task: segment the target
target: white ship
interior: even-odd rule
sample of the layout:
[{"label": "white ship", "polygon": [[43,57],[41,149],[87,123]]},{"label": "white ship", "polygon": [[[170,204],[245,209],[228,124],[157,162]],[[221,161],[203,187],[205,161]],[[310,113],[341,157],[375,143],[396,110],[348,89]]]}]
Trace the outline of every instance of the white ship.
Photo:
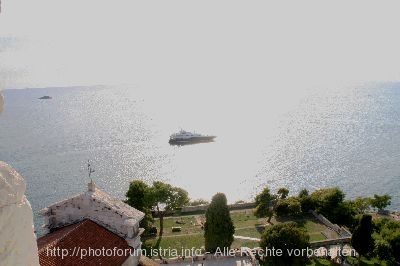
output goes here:
[{"label": "white ship", "polygon": [[170,136],[169,143],[173,145],[174,144],[180,145],[196,143],[207,142],[212,142],[216,136],[202,135],[203,134],[193,133],[183,130],[181,130],[177,133],[175,133]]}]

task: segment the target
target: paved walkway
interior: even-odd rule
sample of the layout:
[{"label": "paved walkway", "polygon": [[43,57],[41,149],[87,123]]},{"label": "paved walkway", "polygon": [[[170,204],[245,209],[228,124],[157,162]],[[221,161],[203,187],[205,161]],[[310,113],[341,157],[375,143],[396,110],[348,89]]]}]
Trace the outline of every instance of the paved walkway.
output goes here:
[{"label": "paved walkway", "polygon": [[249,240],[254,241],[260,241],[260,240],[259,238],[255,238],[242,236],[233,235],[234,238],[237,239]]},{"label": "paved walkway", "polygon": [[[204,234],[204,232],[202,231],[199,232],[189,233],[182,234],[184,233],[177,234],[173,233],[175,234],[165,235],[165,234],[161,237],[166,238],[175,237],[184,236],[197,235]],[[260,239],[256,238],[247,237],[243,236],[235,236],[234,234],[234,238],[248,240],[256,241],[260,241]],[[254,226],[250,226],[246,227],[236,228],[236,230],[245,229],[254,228]]]},{"label": "paved walkway", "polygon": [[251,266],[252,264],[249,257],[243,257],[241,258],[221,258],[208,260],[200,261],[195,261],[194,263],[186,261],[184,262],[168,262],[168,265],[181,266],[210,266]]}]

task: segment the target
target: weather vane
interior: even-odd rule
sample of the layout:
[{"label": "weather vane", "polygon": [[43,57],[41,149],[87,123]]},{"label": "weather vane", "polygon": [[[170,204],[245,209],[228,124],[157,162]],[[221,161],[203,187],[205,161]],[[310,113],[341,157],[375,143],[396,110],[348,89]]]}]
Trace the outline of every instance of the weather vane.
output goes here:
[{"label": "weather vane", "polygon": [[90,160],[88,160],[87,164],[88,176],[90,180],[91,178],[91,174],[96,171],[91,167]]}]

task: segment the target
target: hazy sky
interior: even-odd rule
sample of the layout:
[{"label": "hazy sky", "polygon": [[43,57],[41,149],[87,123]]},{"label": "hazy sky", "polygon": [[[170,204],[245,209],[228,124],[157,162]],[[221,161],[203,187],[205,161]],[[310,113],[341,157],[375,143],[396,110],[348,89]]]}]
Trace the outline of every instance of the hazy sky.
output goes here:
[{"label": "hazy sky", "polygon": [[277,1],[273,3],[265,1],[107,1],[2,0],[2,12],[0,16],[0,86],[4,88],[42,86],[57,86],[130,83],[149,90],[155,89],[179,92],[194,92],[199,90],[209,93],[243,90],[257,91],[277,88],[293,92],[299,89],[357,82],[391,80],[400,80],[400,42],[399,31],[400,19],[396,2],[377,1]]}]

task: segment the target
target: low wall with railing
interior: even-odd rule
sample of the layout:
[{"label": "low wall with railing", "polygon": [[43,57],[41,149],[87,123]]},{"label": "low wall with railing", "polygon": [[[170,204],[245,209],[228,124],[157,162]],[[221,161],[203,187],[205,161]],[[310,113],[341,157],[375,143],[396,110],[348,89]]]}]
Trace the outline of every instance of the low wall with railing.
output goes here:
[{"label": "low wall with railing", "polygon": [[316,213],[316,212],[311,210],[310,212],[314,215],[314,217],[326,226],[334,231],[340,236],[344,238],[349,237],[353,236],[352,235],[346,228],[338,226],[337,224],[334,224],[321,214]]},{"label": "low wall with railing", "polygon": [[[182,207],[181,211],[180,211],[182,214],[187,213],[206,211],[209,205],[208,204],[206,205],[190,206],[186,206]],[[255,203],[251,202],[252,203],[237,203],[228,205],[228,207],[230,210],[234,210],[249,209],[255,208]]]}]

